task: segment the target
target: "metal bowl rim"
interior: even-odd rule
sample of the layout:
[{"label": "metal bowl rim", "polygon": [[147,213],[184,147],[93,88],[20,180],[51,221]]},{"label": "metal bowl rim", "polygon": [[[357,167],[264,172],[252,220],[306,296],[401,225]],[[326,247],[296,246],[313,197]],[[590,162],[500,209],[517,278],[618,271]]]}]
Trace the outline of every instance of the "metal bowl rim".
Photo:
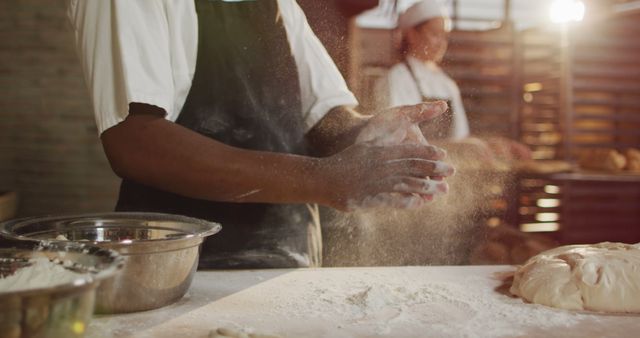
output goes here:
[{"label": "metal bowl rim", "polygon": [[[10,238],[15,239],[37,241],[44,241],[39,239],[27,236],[17,234],[9,230],[17,225],[39,221],[47,221],[71,219],[89,219],[102,218],[107,219],[111,218],[115,219],[136,219],[152,221],[156,220],[160,221],[164,220],[180,222],[187,224],[194,224],[205,228],[207,230],[201,230],[194,233],[186,233],[169,238],[142,240],[134,240],[130,243],[119,241],[108,242],[96,241],[91,241],[87,242],[96,245],[104,243],[108,243],[124,245],[134,245],[137,243],[153,243],[167,241],[177,241],[197,237],[204,238],[218,233],[223,227],[218,223],[190,217],[186,216],[169,214],[144,212],[106,212],[104,213],[74,214],[64,215],[52,215],[29,217],[11,220],[0,223],[0,233]],[[47,239],[48,242],[78,243],[78,241]]]}]

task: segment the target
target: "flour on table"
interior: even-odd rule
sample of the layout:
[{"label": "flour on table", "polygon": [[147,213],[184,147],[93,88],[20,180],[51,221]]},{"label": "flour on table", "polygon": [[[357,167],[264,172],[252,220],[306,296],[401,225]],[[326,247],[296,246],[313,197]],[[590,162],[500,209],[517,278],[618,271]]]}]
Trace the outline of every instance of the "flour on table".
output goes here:
[{"label": "flour on table", "polygon": [[52,262],[48,259],[44,258],[35,258],[30,260],[31,265],[19,269],[13,274],[0,279],[0,292],[13,292],[31,289],[55,287],[61,285],[86,280],[90,276],[71,271],[60,264]]},{"label": "flour on table", "polygon": [[194,300],[211,297],[211,299],[169,306],[162,311],[95,320],[88,338],[134,337],[138,338],[225,337],[215,328],[228,328],[233,335],[276,335],[285,338],[385,338],[390,337],[417,338],[431,337],[448,338],[548,337],[562,335],[568,332],[585,332],[584,327],[597,329],[592,336],[602,335],[603,324],[614,322],[607,316],[566,311],[535,304],[526,304],[521,299],[507,295],[500,289],[501,281],[488,275],[486,271],[505,272],[512,270],[507,267],[399,267],[390,269],[370,268],[352,268],[211,272],[205,272],[197,276],[191,289]]},{"label": "flour on table", "polygon": [[261,333],[250,333],[243,331],[238,331],[233,329],[225,328],[219,328],[215,330],[212,330],[209,334],[208,338],[283,338],[279,336]]},{"label": "flour on table", "polygon": [[[589,316],[554,310],[540,306],[527,306],[518,299],[499,294],[488,284],[486,279],[469,277],[459,283],[427,283],[416,279],[392,278],[377,279],[373,273],[367,282],[353,282],[348,277],[337,280],[326,278],[308,285],[313,291],[298,298],[276,297],[279,303],[273,304],[273,311],[279,315],[304,322],[311,318],[334,324],[339,317],[345,335],[330,334],[330,336],[356,336],[346,332],[355,332],[374,337],[390,335],[394,336],[413,337],[415,333],[406,328],[424,327],[428,328],[429,336],[440,337],[504,337],[524,334],[523,327],[536,328],[568,327]],[[500,298],[500,302],[495,301],[496,296]]]},{"label": "flour on table", "polygon": [[532,258],[517,271],[510,292],[531,302],[571,310],[584,310],[614,312],[640,313],[640,246],[606,242],[593,245],[578,245],[564,246],[544,252]]}]

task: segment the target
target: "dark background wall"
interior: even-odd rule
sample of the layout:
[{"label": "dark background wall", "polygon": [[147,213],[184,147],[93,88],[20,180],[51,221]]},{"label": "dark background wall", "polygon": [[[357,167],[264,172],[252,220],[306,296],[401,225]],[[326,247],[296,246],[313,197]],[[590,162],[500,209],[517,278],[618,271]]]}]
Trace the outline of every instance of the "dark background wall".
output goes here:
[{"label": "dark background wall", "polygon": [[66,16],[66,0],[0,0],[0,190],[16,190],[19,195],[19,216],[26,216],[56,213],[72,213],[96,211],[111,211],[114,205],[119,181],[112,172],[104,156],[98,137],[88,95],[77,59],[72,35]]}]

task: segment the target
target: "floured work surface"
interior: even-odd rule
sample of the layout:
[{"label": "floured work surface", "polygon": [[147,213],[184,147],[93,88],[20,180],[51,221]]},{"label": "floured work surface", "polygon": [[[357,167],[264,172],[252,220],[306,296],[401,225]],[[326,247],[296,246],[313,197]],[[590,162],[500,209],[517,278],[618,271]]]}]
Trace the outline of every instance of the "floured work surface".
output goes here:
[{"label": "floured work surface", "polygon": [[495,277],[495,273],[515,270],[507,266],[466,267],[408,267],[237,271],[199,272],[186,298],[166,308],[142,313],[94,318],[87,337],[207,337],[210,331],[222,327],[250,333],[274,334],[284,337],[531,337],[625,337],[640,331],[640,317],[632,316],[579,313],[525,303],[498,290],[502,282]]}]

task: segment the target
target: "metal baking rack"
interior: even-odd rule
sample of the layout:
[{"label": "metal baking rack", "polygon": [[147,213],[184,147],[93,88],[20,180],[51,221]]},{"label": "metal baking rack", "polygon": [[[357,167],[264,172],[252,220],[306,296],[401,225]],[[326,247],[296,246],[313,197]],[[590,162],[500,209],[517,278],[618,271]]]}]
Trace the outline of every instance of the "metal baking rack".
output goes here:
[{"label": "metal baking rack", "polygon": [[456,82],[460,89],[472,134],[477,135],[488,135],[510,137],[517,137],[517,113],[520,95],[517,62],[517,46],[514,37],[514,30],[511,24],[504,22],[500,27],[484,30],[475,31],[453,30],[450,35],[448,51],[443,62],[443,68]]},{"label": "metal baking rack", "polygon": [[[533,149],[536,159],[559,159],[575,163],[581,151],[596,148],[609,148],[621,151],[630,147],[640,148],[640,41],[637,37],[640,33],[640,14],[637,10],[614,14],[596,21],[568,26],[559,31],[531,30],[521,33],[523,94],[519,120],[520,138]],[[574,174],[528,175],[520,177],[518,185],[518,203],[517,222],[523,230],[549,232],[562,243],[589,243],[607,241],[640,242],[640,176],[629,173],[609,173],[580,170]],[[558,192],[549,195],[544,189]]]}]

